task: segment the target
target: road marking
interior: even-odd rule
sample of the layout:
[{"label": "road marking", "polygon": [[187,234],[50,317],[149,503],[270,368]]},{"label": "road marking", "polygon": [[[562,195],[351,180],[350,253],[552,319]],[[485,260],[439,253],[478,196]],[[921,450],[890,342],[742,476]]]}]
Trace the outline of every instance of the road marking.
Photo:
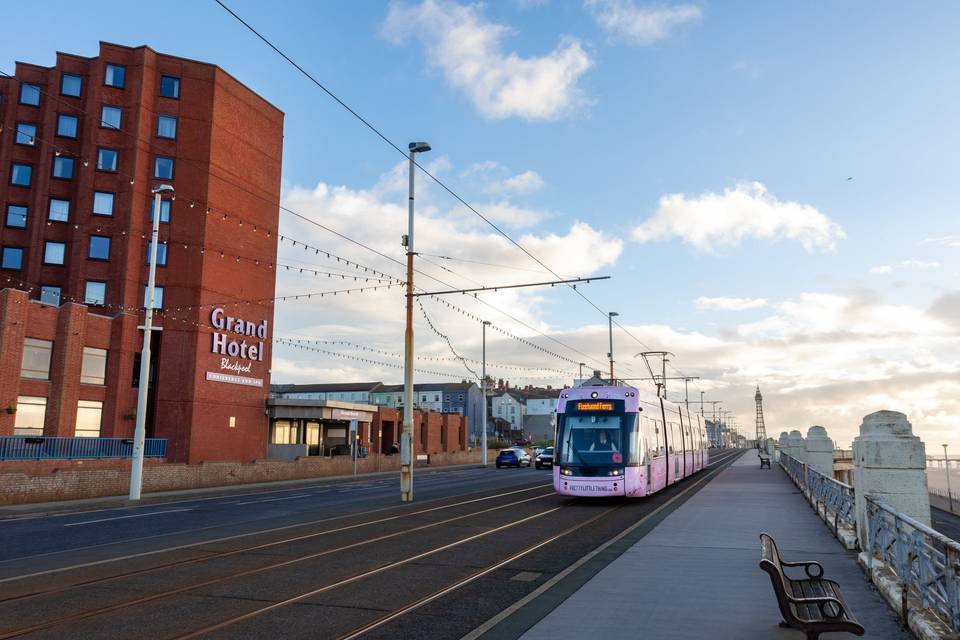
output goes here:
[{"label": "road marking", "polygon": [[96,523],[115,520],[150,516],[178,512],[189,511],[194,510],[191,508],[179,508],[181,509],[176,509],[152,512],[150,513],[126,515],[79,522],[64,524],[63,527],[70,527]]},{"label": "road marking", "polygon": [[312,494],[300,494],[291,496],[272,498],[268,498],[241,502],[225,503],[227,504],[240,505],[259,504],[269,502],[287,500],[299,498],[310,497]]},{"label": "road marking", "polygon": [[[0,584],[30,578],[132,559],[211,544],[301,527],[309,526],[401,508],[394,505],[355,513],[347,514],[242,533],[147,551],[134,553],[24,574],[0,578]],[[396,517],[416,515],[433,511],[544,488],[553,486],[549,484],[542,484],[527,488],[515,490],[440,506],[409,513],[402,513]],[[421,503],[426,504],[442,501],[449,498],[434,498]],[[21,561],[29,557],[12,558],[5,562]],[[179,532],[172,532],[172,536],[191,532],[191,529]],[[68,549],[57,553],[69,553],[74,550]],[[480,491],[461,495],[472,495]],[[124,540],[119,543],[131,541]]]}]

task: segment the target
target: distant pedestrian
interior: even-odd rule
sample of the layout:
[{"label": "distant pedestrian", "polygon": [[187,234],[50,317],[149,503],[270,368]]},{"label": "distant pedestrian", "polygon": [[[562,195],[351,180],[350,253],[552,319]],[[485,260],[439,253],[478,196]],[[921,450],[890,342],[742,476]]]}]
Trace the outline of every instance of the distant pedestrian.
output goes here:
[{"label": "distant pedestrian", "polygon": [[397,454],[401,451],[397,442],[395,442],[391,445],[390,450],[390,455]]}]

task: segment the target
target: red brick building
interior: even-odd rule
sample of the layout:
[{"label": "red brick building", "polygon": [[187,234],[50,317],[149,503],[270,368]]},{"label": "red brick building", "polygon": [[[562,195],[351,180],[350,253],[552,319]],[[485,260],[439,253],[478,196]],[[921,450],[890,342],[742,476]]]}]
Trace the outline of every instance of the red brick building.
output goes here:
[{"label": "red brick building", "polygon": [[97,58],[58,53],[54,68],[17,62],[15,78],[0,78],[0,429],[2,435],[130,437],[134,429],[152,204],[151,188],[158,183],[172,184],[178,197],[162,206],[157,276],[159,312],[154,315],[153,364],[148,398],[147,437],[168,438],[167,459],[180,461],[245,460],[265,456],[267,426],[265,403],[269,384],[284,114],[217,66],[158,53],[145,46],[131,48],[102,42]]}]

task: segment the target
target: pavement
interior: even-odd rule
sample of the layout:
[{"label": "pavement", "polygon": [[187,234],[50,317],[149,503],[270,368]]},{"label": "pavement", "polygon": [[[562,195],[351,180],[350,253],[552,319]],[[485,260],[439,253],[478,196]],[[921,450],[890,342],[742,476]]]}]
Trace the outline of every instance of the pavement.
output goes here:
[{"label": "pavement", "polygon": [[[777,627],[781,619],[768,575],[759,568],[759,534],[764,531],[774,536],[785,560],[817,560],[823,565],[826,577],[837,580],[853,613],[866,628],[866,638],[912,639],[874,588],[865,579],[854,554],[843,549],[781,469],[760,470],[754,455],[747,453],[710,482],[522,635],[523,640],[582,640],[587,633],[592,637],[624,637],[750,639],[802,639],[802,632]],[[822,638],[853,637],[830,633]],[[523,609],[514,614],[523,617]]]}]

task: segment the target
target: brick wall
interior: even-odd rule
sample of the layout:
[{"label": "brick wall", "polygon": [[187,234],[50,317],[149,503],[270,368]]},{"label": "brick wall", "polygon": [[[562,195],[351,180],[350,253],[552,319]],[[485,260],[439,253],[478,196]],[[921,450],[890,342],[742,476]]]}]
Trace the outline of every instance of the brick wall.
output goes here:
[{"label": "brick wall", "polygon": [[[11,461],[0,463],[0,504],[20,504],[125,495],[129,488],[130,461],[115,460],[41,461]],[[287,461],[259,460],[251,463],[229,462],[213,462],[191,465],[147,460],[144,468],[143,493],[237,485],[273,481],[305,479],[353,474],[353,461],[347,455],[331,458],[310,457]],[[429,466],[439,466],[480,463],[480,450],[431,454]],[[358,461],[358,473],[399,470],[399,456],[372,455]],[[496,456],[495,452],[490,452],[490,460]]]}]

